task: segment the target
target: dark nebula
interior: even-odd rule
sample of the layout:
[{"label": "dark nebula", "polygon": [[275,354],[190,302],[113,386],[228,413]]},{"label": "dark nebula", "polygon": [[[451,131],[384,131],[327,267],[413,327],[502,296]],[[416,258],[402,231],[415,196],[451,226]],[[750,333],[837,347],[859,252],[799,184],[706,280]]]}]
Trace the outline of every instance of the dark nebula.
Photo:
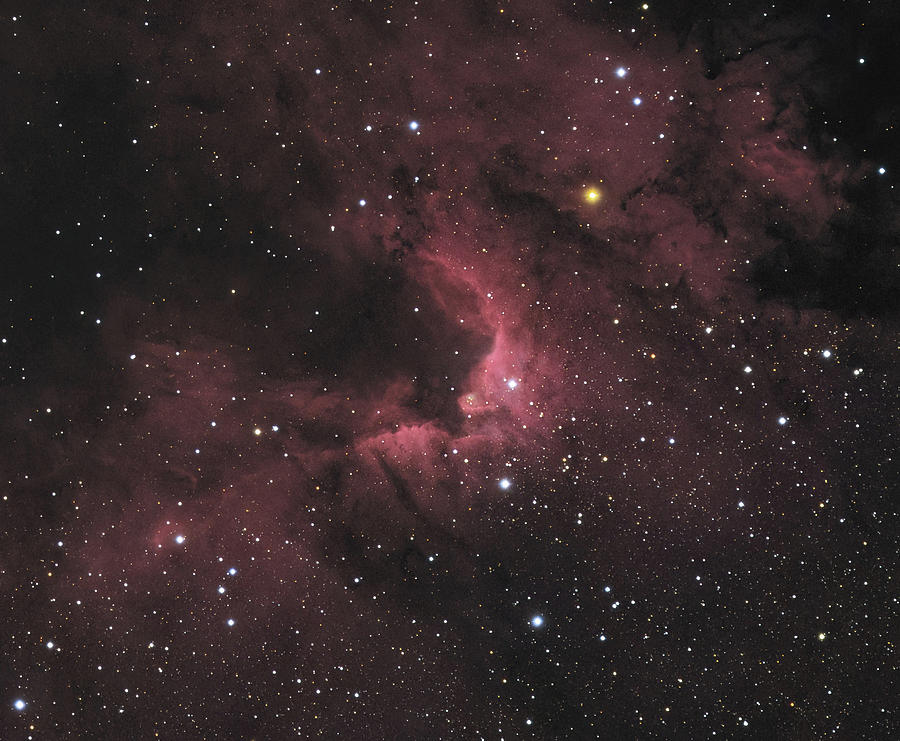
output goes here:
[{"label": "dark nebula", "polygon": [[635,2],[173,2],[75,4],[49,1],[9,7],[0,20],[0,206],[4,259],[0,268],[0,476],[4,482],[0,547],[0,739],[892,739],[900,734],[896,702],[899,215],[897,8],[890,3]]}]

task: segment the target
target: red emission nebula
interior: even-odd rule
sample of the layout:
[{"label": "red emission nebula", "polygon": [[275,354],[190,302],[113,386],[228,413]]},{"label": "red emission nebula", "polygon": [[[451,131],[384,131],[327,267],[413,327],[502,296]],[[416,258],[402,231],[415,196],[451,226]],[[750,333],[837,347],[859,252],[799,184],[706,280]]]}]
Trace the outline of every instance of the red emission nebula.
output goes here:
[{"label": "red emission nebula", "polygon": [[898,224],[894,187],[896,84],[866,97],[892,70],[887,11],[806,2],[785,10],[763,3],[464,2],[153,2],[83,8],[50,1],[3,14],[0,83],[8,101],[0,126],[7,265],[2,281],[0,388],[3,538],[0,542],[0,735],[4,739],[619,739],[890,738],[899,731],[891,686],[896,559]]}]

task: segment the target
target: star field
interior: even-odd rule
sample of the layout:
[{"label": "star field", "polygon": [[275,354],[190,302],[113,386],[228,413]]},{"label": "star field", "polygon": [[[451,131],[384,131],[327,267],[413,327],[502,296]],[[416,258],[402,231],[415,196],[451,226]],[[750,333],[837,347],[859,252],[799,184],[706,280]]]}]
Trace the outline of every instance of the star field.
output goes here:
[{"label": "star field", "polygon": [[0,736],[4,739],[707,739],[896,738],[898,326],[897,87],[890,4],[500,2],[185,3],[156,0],[128,5],[25,4],[1,17],[0,185],[5,264],[0,273],[1,536],[0,541]]}]

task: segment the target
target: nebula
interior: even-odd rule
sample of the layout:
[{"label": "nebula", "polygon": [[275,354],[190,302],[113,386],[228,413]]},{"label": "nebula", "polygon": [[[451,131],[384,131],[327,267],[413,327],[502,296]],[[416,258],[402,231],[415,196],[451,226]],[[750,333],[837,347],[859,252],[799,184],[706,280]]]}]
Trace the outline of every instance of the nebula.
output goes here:
[{"label": "nebula", "polygon": [[2,117],[3,220],[9,266],[2,274],[3,537],[0,541],[4,738],[208,738],[493,739],[890,737],[897,718],[888,688],[895,549],[897,246],[895,91],[863,95],[896,76],[888,30],[897,12],[850,4],[833,13],[817,5],[527,3],[176,3],[166,0],[129,8],[46,5],[1,21],[7,39],[0,74],[11,103]]}]

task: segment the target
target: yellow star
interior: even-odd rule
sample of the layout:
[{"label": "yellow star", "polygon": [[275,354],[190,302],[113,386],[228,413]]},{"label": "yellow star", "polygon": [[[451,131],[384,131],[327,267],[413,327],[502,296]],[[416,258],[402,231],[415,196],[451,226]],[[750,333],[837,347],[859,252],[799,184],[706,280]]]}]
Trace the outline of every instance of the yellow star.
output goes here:
[{"label": "yellow star", "polygon": [[599,201],[601,196],[600,192],[597,190],[592,188],[585,191],[585,200],[589,203],[595,203]]}]

